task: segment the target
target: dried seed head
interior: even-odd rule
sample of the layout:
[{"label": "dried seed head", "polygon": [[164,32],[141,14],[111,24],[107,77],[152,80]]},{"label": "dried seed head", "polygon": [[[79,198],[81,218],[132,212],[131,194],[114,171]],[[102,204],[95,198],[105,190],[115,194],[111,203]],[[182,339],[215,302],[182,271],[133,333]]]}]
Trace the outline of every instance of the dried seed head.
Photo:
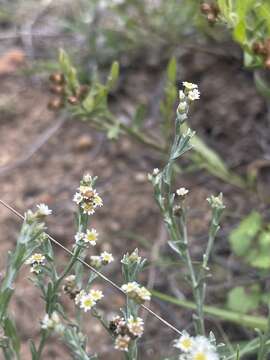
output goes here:
[{"label": "dried seed head", "polygon": [[50,91],[55,94],[62,95],[65,93],[65,87],[62,85],[53,85],[50,87]]},{"label": "dried seed head", "polygon": [[57,97],[58,98],[55,98],[49,101],[48,106],[49,109],[53,111],[54,111],[58,110],[64,106],[63,102],[61,98]]},{"label": "dried seed head", "polygon": [[64,74],[60,73],[54,73],[52,74],[51,74],[49,78],[51,82],[52,82],[56,84],[63,85],[65,83],[65,79]]},{"label": "dried seed head", "polygon": [[266,69],[269,69],[270,71],[270,56],[269,54],[265,61],[264,66],[265,64]]},{"label": "dried seed head", "polygon": [[67,99],[67,102],[68,100],[69,104],[74,105],[78,104],[79,102],[78,98],[75,96],[69,96]]},{"label": "dried seed head", "polygon": [[253,42],[252,49],[255,54],[261,55],[265,55],[267,52],[265,45],[261,42],[255,42],[254,44]]},{"label": "dried seed head", "polygon": [[212,11],[211,5],[207,3],[203,3],[200,5],[200,9],[202,13],[207,14]]}]

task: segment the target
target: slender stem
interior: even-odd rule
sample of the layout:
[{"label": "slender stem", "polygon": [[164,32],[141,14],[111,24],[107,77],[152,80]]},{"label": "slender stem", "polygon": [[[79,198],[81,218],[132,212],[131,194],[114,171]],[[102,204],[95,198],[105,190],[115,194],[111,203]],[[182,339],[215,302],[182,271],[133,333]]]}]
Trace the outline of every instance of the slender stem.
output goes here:
[{"label": "slender stem", "polygon": [[42,330],[40,343],[39,344],[37,352],[37,360],[41,359],[42,352],[46,343],[47,337],[48,339],[48,334],[47,330]]},{"label": "slender stem", "polygon": [[[222,320],[230,322],[253,329],[257,328],[264,331],[267,329],[267,319],[262,317],[247,315],[227,310],[222,309],[212,306],[204,305],[204,313],[207,315],[216,317]],[[182,307],[187,309],[196,310],[196,303],[189,301],[175,298],[174,296],[167,295],[153,289],[151,292],[153,296],[163,301]]]}]

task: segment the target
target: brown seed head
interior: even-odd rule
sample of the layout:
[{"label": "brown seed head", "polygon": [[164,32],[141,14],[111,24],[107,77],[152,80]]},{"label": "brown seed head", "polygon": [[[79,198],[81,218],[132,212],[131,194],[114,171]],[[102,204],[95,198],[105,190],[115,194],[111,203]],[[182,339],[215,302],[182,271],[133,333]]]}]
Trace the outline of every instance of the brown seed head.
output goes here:
[{"label": "brown seed head", "polygon": [[202,3],[200,6],[200,9],[202,13],[207,14],[212,11],[212,8],[210,4],[206,3]]},{"label": "brown seed head", "polygon": [[76,93],[76,96],[81,100],[83,100],[85,98],[89,91],[89,86],[85,85],[81,85],[78,89]]},{"label": "brown seed head", "polygon": [[67,100],[71,105],[75,105],[79,103],[78,98],[75,96],[69,96],[67,99]]},{"label": "brown seed head", "polygon": [[265,45],[261,42],[255,42],[254,44],[253,42],[252,48],[253,52],[258,55],[265,55],[266,53],[266,49]]},{"label": "brown seed head", "polygon": [[65,87],[61,85],[53,85],[50,87],[50,91],[55,94],[62,95],[65,93]]},{"label": "brown seed head", "polygon": [[49,109],[55,111],[60,109],[64,105],[62,99],[58,97],[56,98],[55,98],[49,101],[48,106]]},{"label": "brown seed head", "polygon": [[65,82],[65,78],[63,74],[61,73],[54,73],[52,74],[51,74],[49,78],[51,82],[55,83],[56,84],[63,85]]}]

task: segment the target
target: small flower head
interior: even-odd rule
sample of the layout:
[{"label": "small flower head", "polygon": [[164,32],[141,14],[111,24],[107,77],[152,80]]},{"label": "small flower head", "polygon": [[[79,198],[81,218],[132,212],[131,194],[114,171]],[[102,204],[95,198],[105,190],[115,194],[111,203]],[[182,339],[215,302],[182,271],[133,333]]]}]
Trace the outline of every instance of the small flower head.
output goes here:
[{"label": "small flower head", "polygon": [[221,210],[225,208],[223,201],[223,195],[221,192],[218,196],[214,196],[212,195],[208,198],[207,199],[207,200],[212,208],[220,209]]},{"label": "small flower head", "polygon": [[133,299],[139,303],[143,303],[145,301],[149,301],[151,298],[151,293],[144,287],[140,287],[140,285],[138,283],[134,282],[130,282],[121,286],[122,289],[129,297]]},{"label": "small flower head", "polygon": [[95,289],[91,289],[89,293],[92,298],[94,301],[98,301],[102,299],[104,296],[101,290]]},{"label": "small flower head", "polygon": [[78,305],[79,305],[82,298],[82,297],[86,295],[86,294],[85,290],[82,290],[76,295],[74,301],[75,299],[75,304]]},{"label": "small flower head", "polygon": [[81,308],[86,312],[92,309],[96,304],[95,300],[92,298],[91,294],[86,294],[82,296],[80,300],[80,308]]},{"label": "small flower head", "polygon": [[75,238],[76,243],[77,243],[84,239],[85,234],[82,232],[77,232],[74,238]]},{"label": "small flower head", "polygon": [[183,187],[182,187],[178,189],[177,188],[176,193],[177,195],[183,197],[189,193],[189,190]]},{"label": "small flower head", "polygon": [[176,339],[174,343],[174,347],[175,347],[186,353],[191,351],[194,342],[193,339],[188,333],[184,332],[182,336],[177,340]]},{"label": "small flower head", "polygon": [[186,96],[183,90],[180,90],[179,93],[179,100],[182,101],[186,99]]},{"label": "small flower head", "polygon": [[41,328],[47,330],[53,330],[57,332],[62,332],[63,330],[63,326],[60,321],[59,315],[54,311],[50,317],[47,313],[44,317],[41,323]]},{"label": "small flower head", "polygon": [[79,192],[77,192],[74,194],[73,201],[78,205],[83,201],[83,197],[81,193]]},{"label": "small flower head", "polygon": [[200,93],[198,89],[194,89],[194,90],[189,91],[188,95],[188,99],[191,101],[194,101],[200,99]]},{"label": "small flower head", "polygon": [[190,353],[190,359],[193,360],[219,360],[219,357],[215,347],[206,337],[202,336],[196,336],[191,350]]},{"label": "small flower head", "polygon": [[153,175],[158,175],[160,171],[158,168],[154,168],[153,173]]},{"label": "small flower head", "polygon": [[100,268],[102,265],[102,260],[100,256],[96,256],[94,255],[90,257],[90,265],[94,267],[95,268]]},{"label": "small flower head", "polygon": [[91,244],[89,245],[95,246],[96,244],[96,240],[97,242],[98,235],[97,231],[93,228],[90,230],[88,229],[86,233],[83,238],[83,239],[86,244]]},{"label": "small flower head", "polygon": [[30,271],[35,274],[39,274],[41,271],[41,266],[45,264],[45,260],[46,260],[45,256],[39,253],[35,253],[28,259],[27,259],[25,263],[31,266],[31,267]]},{"label": "small flower head", "polygon": [[150,301],[151,297],[151,293],[144,287],[140,287],[137,291],[137,294],[139,298],[142,302],[146,301]]},{"label": "small flower head", "polygon": [[45,261],[45,256],[43,254],[39,253],[36,253],[32,255],[26,262],[26,264],[35,265],[33,264],[43,265]]},{"label": "small flower head", "polygon": [[135,292],[139,289],[139,284],[136,282],[129,282],[129,283],[122,285],[122,289],[125,293],[129,294]]},{"label": "small flower head", "polygon": [[37,210],[37,215],[41,216],[42,217],[48,216],[48,215],[52,214],[52,210],[49,209],[48,206],[42,203],[38,205],[37,204],[38,212]]},{"label": "small flower head", "polygon": [[105,265],[109,264],[114,261],[114,259],[111,253],[109,253],[105,251],[101,253],[100,257],[103,265]]},{"label": "small flower head", "polygon": [[184,88],[189,91],[192,90],[197,89],[198,87],[198,85],[193,83],[184,81],[183,84]]},{"label": "small flower head", "polygon": [[115,349],[117,349],[121,351],[125,351],[128,352],[128,349],[131,338],[127,335],[121,336],[123,335],[118,335],[115,340]]},{"label": "small flower head", "polygon": [[127,325],[128,329],[133,336],[137,337],[141,337],[144,331],[144,320],[139,317],[135,318],[132,316],[130,316],[127,320]]}]

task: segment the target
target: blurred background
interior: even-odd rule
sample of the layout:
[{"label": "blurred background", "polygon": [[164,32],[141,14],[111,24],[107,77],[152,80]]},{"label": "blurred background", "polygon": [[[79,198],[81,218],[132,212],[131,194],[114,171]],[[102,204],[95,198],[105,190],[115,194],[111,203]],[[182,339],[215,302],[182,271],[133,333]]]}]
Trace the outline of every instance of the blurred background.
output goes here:
[{"label": "blurred background", "polygon": [[[231,35],[223,26],[210,24],[200,11],[200,1],[192,0],[98,0],[76,0],[40,1],[0,0],[0,170],[1,198],[22,212],[40,202],[48,204],[54,214],[48,221],[49,233],[66,246],[72,247],[74,235],[74,205],[72,197],[83,174],[88,172],[99,177],[97,187],[104,201],[104,207],[93,217],[93,225],[100,234],[99,250],[111,251],[117,260],[105,270],[113,280],[120,284],[120,259],[124,253],[137,247],[151,263],[141,280],[146,286],[180,299],[191,298],[176,260],[166,244],[167,236],[160,214],[153,198],[152,187],[147,178],[147,174],[164,163],[164,156],[137,141],[131,135],[109,140],[107,134],[94,128],[87,122],[77,120],[66,111],[50,111],[47,106],[52,98],[48,76],[58,68],[58,50],[63,47],[77,68],[81,82],[89,84],[96,74],[104,80],[113,61],[120,61],[120,77],[108,99],[111,110],[122,123],[129,125],[136,114],[144,112],[142,129],[158,140],[164,132],[156,132],[163,120],[162,104],[168,89],[168,64],[174,56],[177,67],[174,85],[179,89],[182,81],[191,81],[198,84],[202,97],[191,110],[189,125],[212,151],[219,155],[231,173],[225,180],[202,165],[199,158],[195,161],[184,160],[183,167],[176,180],[178,186],[183,186],[191,190],[188,202],[192,255],[199,259],[206,241],[210,212],[205,198],[223,191],[227,210],[214,252],[212,269],[215,276],[210,279],[206,303],[262,316],[266,313],[265,298],[268,280],[267,271],[270,266],[269,236],[270,164],[269,105],[254,85],[253,72],[243,67],[242,49],[231,40]],[[23,340],[22,360],[29,359],[29,338],[36,339],[39,331],[39,321],[44,315],[43,305],[38,293],[29,280],[29,269],[25,268],[18,279],[12,309]],[[148,315],[146,319],[146,334],[141,342],[143,359],[163,359],[173,352],[171,345],[174,334]],[[244,249],[237,253],[235,242],[246,238],[246,230],[254,219],[254,210],[263,220],[254,237],[264,230],[268,235],[263,265],[244,259]],[[0,207],[0,267],[4,269],[8,250],[13,250],[21,223],[6,208]],[[114,350],[110,340],[97,321],[88,316],[85,325],[89,338],[89,350],[99,353],[101,359],[121,359],[121,354]],[[152,308],[180,329],[189,328],[192,314],[190,310],[174,306],[154,298],[151,304]],[[247,341],[255,333],[233,324],[210,317],[209,322],[222,342],[227,337],[232,341]],[[122,297],[100,281],[105,297],[101,309],[110,316],[123,305]],[[65,347],[53,337],[45,352],[44,359],[72,359]],[[251,305],[244,309],[233,301],[242,294]],[[248,179],[252,186],[241,186],[232,182],[233,176]],[[231,236],[242,218],[249,218],[239,235]],[[59,265],[67,257],[58,249]],[[72,304],[63,297],[63,304],[72,310]],[[262,249],[255,244],[256,257]],[[170,108],[174,114],[176,102]]]}]

